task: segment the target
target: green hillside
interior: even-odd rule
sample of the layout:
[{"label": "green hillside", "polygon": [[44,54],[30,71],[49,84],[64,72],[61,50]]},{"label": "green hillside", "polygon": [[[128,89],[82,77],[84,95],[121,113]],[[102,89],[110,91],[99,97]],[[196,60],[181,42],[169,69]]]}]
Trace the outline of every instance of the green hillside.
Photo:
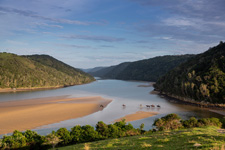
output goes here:
[{"label": "green hillside", "polygon": [[186,61],[192,57],[194,55],[180,55],[176,56],[162,56],[144,60],[142,60],[130,63],[122,72],[120,72],[116,78],[117,79],[128,80],[132,80],[151,81],[155,81],[160,77],[178,65]]},{"label": "green hillside", "polygon": [[107,78],[109,77],[106,77],[107,72],[108,73],[116,67],[117,66],[109,66],[111,67],[106,67],[101,69],[97,71],[91,72],[87,72],[89,73],[93,76],[98,77]]},{"label": "green hillside", "polygon": [[104,77],[114,79],[118,79],[118,77],[121,73],[122,72],[132,63],[128,62],[124,62],[126,63],[122,63],[118,65],[117,65],[114,67],[108,72],[104,75]]},{"label": "green hillside", "polygon": [[201,54],[200,54],[172,70],[156,82],[155,88],[164,93],[173,97],[178,97],[190,99],[201,102],[220,103],[225,103],[225,43],[221,42],[218,46],[211,48],[207,51]]},{"label": "green hillside", "polygon": [[57,60],[50,56],[44,55],[23,56],[19,56],[14,54],[6,53],[0,53],[0,88],[39,88],[58,87],[74,85],[78,84],[82,84],[94,81],[94,78],[87,74],[83,72],[65,64]]},{"label": "green hillside", "polygon": [[182,149],[187,150],[192,149],[196,149],[213,150],[211,149],[223,150],[225,146],[224,142],[225,138],[225,134],[224,133],[220,133],[217,131],[221,131],[216,127],[201,127],[203,128],[184,129],[180,130],[170,131],[158,132],[150,134],[136,136],[120,138],[104,140],[95,142],[91,142],[80,144],[73,145],[59,148],[57,149],[62,150],[71,150],[82,149],[97,150],[101,149],[108,150],[131,150],[129,149],[138,150],[144,150],[148,149],[159,150],[180,150]]},{"label": "green hillside", "polygon": [[192,55],[178,55],[176,56],[162,56],[143,60],[132,62],[130,62],[122,63],[118,65],[105,68],[95,72],[90,72],[92,75],[104,78],[116,79],[125,80],[130,80],[151,81],[155,81],[160,77],[167,73],[170,70],[194,56]]}]

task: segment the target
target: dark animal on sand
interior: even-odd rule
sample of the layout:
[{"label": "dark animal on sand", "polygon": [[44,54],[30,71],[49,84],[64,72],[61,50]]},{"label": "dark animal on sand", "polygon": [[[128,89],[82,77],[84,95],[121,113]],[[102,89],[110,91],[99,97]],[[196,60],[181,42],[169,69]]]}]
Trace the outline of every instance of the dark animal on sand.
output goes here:
[{"label": "dark animal on sand", "polygon": [[150,108],[150,105],[146,105],[147,108]]}]

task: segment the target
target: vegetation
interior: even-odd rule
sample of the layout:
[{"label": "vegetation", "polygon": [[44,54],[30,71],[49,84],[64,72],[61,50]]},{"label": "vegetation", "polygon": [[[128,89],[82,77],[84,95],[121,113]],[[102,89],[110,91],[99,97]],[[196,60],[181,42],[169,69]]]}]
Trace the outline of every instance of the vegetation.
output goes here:
[{"label": "vegetation", "polygon": [[100,149],[109,150],[116,150],[114,149],[126,150],[130,149],[137,150],[144,150],[148,149],[159,150],[178,150],[182,149],[186,150],[190,149],[215,150],[223,150],[225,147],[224,141],[225,139],[225,133],[218,133],[218,127],[199,127],[197,128],[187,129],[183,129],[170,131],[166,131],[150,133],[136,136],[111,139],[103,140],[95,142],[91,142],[73,145],[64,147],[58,148],[58,150],[79,150],[77,149],[84,150],[102,150]]},{"label": "vegetation", "polygon": [[186,62],[175,68],[162,77],[158,80],[155,86],[156,89],[170,96],[175,97],[194,100],[200,102],[207,102],[217,104],[225,104],[225,43],[221,42],[218,46],[211,48],[207,51],[192,58]]},{"label": "vegetation", "polygon": [[[165,136],[160,137],[159,135],[163,135],[168,133],[172,130],[194,127],[201,127],[210,126],[221,127],[222,123],[216,118],[211,118],[199,119],[191,118],[188,120],[182,120],[175,114],[170,114],[166,116],[155,120],[154,124],[156,129],[151,130],[147,131],[143,130],[144,124],[140,124],[140,129],[135,129],[130,123],[126,124],[125,120],[108,125],[101,121],[96,124],[96,128],[89,125],[82,126],[78,125],[74,127],[69,131],[65,128],[61,128],[45,136],[38,135],[36,132],[28,130],[24,133],[16,131],[10,136],[4,136],[0,141],[0,149],[47,149],[51,147],[54,149],[56,145],[61,146],[83,143],[102,140],[108,139],[125,137],[130,136],[137,136],[134,138],[125,139],[133,142],[131,143],[125,141],[126,145],[122,144],[125,142],[119,143],[124,139],[115,139],[109,141],[115,141],[108,147],[104,147],[104,142],[108,141],[96,142],[103,144],[90,143],[85,145],[86,149],[92,144],[91,148],[96,149],[103,147],[104,148],[120,148],[118,149],[130,148],[130,146],[139,146],[144,149],[146,145],[154,147],[155,146],[165,144],[168,146],[173,144],[175,146],[181,146],[180,144],[168,143],[170,138],[174,139],[178,136],[169,133],[170,137],[164,138]],[[215,142],[221,143],[221,140],[225,138],[222,134],[217,133],[217,138],[212,137],[211,133],[205,132],[202,138],[198,138],[205,140],[200,140],[200,144],[207,144],[205,138],[209,138],[210,141]],[[182,130],[178,131],[174,131],[173,133],[178,133],[190,131],[193,137],[184,137],[184,135],[180,136],[191,141],[196,140],[193,135],[195,131],[189,130]],[[79,149],[84,146],[83,144],[62,148],[65,149]],[[213,134],[215,134],[215,128],[208,128],[213,130]],[[158,137],[159,140],[152,138],[146,138],[149,137]],[[216,144],[212,142],[210,146],[214,145]],[[196,130],[205,130],[203,128]],[[193,142],[192,144],[186,146],[193,146]],[[143,141],[139,141],[140,137]],[[135,135],[142,135],[141,137]],[[180,142],[182,142],[177,139]]]},{"label": "vegetation", "polygon": [[82,84],[94,81],[93,77],[81,71],[63,63],[57,60],[50,56],[44,55],[21,56],[13,54],[7,53],[0,53],[0,88],[39,88],[58,87],[74,85],[78,84]]},{"label": "vegetation", "polygon": [[162,56],[139,61],[122,63],[118,65],[105,68],[102,69],[94,72],[88,72],[94,76],[98,76],[98,77],[115,79],[128,80],[152,81],[156,81],[157,79],[165,74],[170,70],[182,63],[185,62],[194,56],[195,55],[181,55],[177,56]]}]

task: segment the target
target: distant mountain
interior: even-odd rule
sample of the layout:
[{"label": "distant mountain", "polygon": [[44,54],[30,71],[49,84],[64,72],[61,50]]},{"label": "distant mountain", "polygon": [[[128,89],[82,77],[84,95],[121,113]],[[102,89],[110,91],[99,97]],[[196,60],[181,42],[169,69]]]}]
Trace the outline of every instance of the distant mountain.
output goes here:
[{"label": "distant mountain", "polygon": [[107,67],[96,67],[94,68],[84,69],[80,69],[83,71],[87,73],[99,71],[100,70],[105,68]]},{"label": "distant mountain", "polygon": [[129,62],[125,62],[127,63],[122,63],[118,65],[107,67],[106,67],[94,72],[87,72],[94,76],[98,77],[105,78],[115,79],[120,72],[121,72],[128,66]]},{"label": "distant mountain", "polygon": [[178,55],[176,56],[162,56],[143,60],[132,62],[130,62],[122,63],[118,65],[105,68],[95,72],[90,72],[91,75],[104,78],[117,79],[126,80],[130,80],[151,81],[157,81],[158,78],[162,76],[170,70],[182,63],[193,57],[195,55]]},{"label": "distant mountain", "polygon": [[8,53],[0,53],[0,88],[39,88],[60,87],[74,85],[88,83],[95,80],[94,78],[88,74],[80,70],[74,68],[50,56],[46,55],[19,56],[14,54]]},{"label": "distant mountain", "polygon": [[195,101],[203,102],[218,103],[225,103],[225,43],[221,42],[218,46],[211,48],[207,51],[192,58],[186,62],[175,68],[159,79],[156,84],[155,88],[164,93],[170,96],[174,97],[178,97],[181,99],[187,99]]}]

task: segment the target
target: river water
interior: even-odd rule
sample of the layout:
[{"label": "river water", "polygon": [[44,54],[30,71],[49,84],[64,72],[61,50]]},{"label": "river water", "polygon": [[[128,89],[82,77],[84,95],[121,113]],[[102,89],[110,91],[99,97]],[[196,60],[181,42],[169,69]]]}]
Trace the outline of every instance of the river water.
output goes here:
[{"label": "river water", "polygon": [[[34,91],[25,92],[5,93],[0,93],[0,101],[4,101],[19,100],[37,98],[59,96],[68,95],[72,97],[100,96],[104,98],[111,99],[113,100],[107,107],[102,110],[87,116],[80,118],[68,120],[52,124],[39,127],[33,130],[37,131],[40,134],[45,134],[49,133],[53,130],[56,130],[62,127],[65,127],[69,129],[78,124],[83,125],[88,124],[94,126],[99,121],[103,121],[108,124],[115,120],[124,116],[130,114],[140,111],[158,112],[159,114],[155,116],[140,120],[131,122],[134,127],[138,128],[142,122],[145,124],[145,129],[147,130],[152,128],[152,125],[155,119],[166,115],[170,113],[176,113],[184,119],[194,116],[198,118],[207,117],[222,117],[215,113],[211,112],[206,109],[193,106],[184,105],[170,102],[164,98],[150,93],[153,89],[153,87],[141,87],[138,85],[149,85],[149,82],[128,81],[116,80],[98,80],[89,84],[74,86],[63,88],[50,90]],[[140,103],[144,106],[147,104],[152,104],[156,105],[159,104],[162,108],[145,108],[147,107],[140,108]],[[126,105],[126,107],[122,107],[122,103]]]}]

